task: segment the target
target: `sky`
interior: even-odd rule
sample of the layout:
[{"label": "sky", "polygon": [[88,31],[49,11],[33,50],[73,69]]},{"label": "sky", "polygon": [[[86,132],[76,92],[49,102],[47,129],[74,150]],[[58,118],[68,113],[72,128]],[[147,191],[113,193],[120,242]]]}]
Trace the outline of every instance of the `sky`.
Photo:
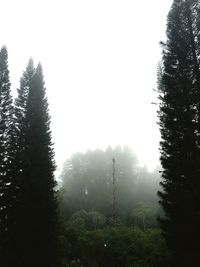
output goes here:
[{"label": "sky", "polygon": [[59,172],[64,161],[74,153],[80,151],[84,152],[89,149],[93,150],[99,148],[104,149],[109,145],[113,146],[120,145],[129,145],[139,158],[140,162],[152,170],[159,164],[159,142],[160,138],[157,114],[157,106],[150,103],[157,101],[157,94],[152,90],[156,88],[156,76],[157,66],[161,56],[160,40],[165,40],[166,17],[172,3],[172,0],[74,0],[1,0],[0,33],[0,46],[5,44],[8,49],[10,74],[14,96],[19,85],[19,80],[26,67],[29,58],[33,57],[35,64],[41,62],[43,67],[51,117],[51,126],[57,164]]}]

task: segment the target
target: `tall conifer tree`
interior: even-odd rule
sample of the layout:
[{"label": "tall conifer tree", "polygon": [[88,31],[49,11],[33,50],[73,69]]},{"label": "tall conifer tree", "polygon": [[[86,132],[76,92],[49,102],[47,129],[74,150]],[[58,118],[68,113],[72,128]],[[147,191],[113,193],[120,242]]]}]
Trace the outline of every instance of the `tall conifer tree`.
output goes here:
[{"label": "tall conifer tree", "polygon": [[[29,78],[31,77],[28,90],[28,94],[25,92],[28,87],[24,86],[25,97],[25,113],[22,131],[23,139],[23,149],[21,153],[23,160],[20,190],[19,211],[19,215],[17,234],[19,242],[17,251],[20,259],[19,266],[40,267],[48,266],[53,267],[57,266],[57,205],[54,188],[55,188],[54,172],[55,168],[54,157],[51,140],[50,119],[48,112],[48,106],[47,99],[45,95],[45,90],[42,69],[40,63],[35,71],[29,64],[26,73],[30,70]],[[20,105],[24,105],[23,100]]]},{"label": "tall conifer tree", "polygon": [[198,141],[200,132],[198,128],[199,120],[199,113],[198,109],[200,100],[198,98],[200,87],[199,65],[198,58],[199,49],[197,45],[198,33],[196,21],[196,11],[198,1],[192,0],[175,0],[168,15],[167,34],[167,41],[163,48],[163,55],[162,68],[159,79],[158,86],[161,101],[159,114],[161,134],[162,139],[161,144],[161,161],[163,168],[162,180],[163,191],[159,193],[161,199],[160,201],[165,212],[165,217],[161,221],[161,225],[169,247],[173,253],[173,266],[194,266],[196,260],[200,249],[199,241],[200,235],[199,221],[200,207],[200,195],[199,146]]},{"label": "tall conifer tree", "polygon": [[23,236],[22,221],[26,217],[25,211],[25,207],[23,202],[24,198],[23,194],[24,182],[26,179],[26,173],[27,159],[25,153],[25,138],[27,130],[27,124],[26,120],[27,114],[27,100],[30,88],[35,71],[32,58],[30,59],[27,67],[22,76],[20,80],[20,86],[18,90],[17,88],[18,95],[15,101],[14,109],[12,137],[13,151],[12,170],[13,176],[12,183],[15,187],[15,200],[13,214],[13,218],[14,226],[12,229],[12,234],[9,239],[9,256],[6,261],[7,266],[23,266],[24,253],[23,252],[22,242],[19,242]]},{"label": "tall conifer tree", "polygon": [[35,71],[35,70],[32,58],[30,58],[27,67],[22,76],[20,80],[20,88],[16,91],[18,91],[18,96],[15,101],[15,121],[16,127],[18,130],[18,139],[22,138],[21,135],[25,135],[25,131],[24,131],[26,115],[27,100],[30,88]]},{"label": "tall conifer tree", "polygon": [[10,240],[13,233],[13,228],[15,223],[14,218],[15,207],[16,197],[16,190],[14,169],[15,152],[16,150],[14,136],[13,113],[13,109],[11,93],[11,87],[9,75],[8,64],[8,56],[7,49],[5,46],[0,49],[0,256],[1,254],[0,260],[3,265],[6,266],[6,262],[8,261]]},{"label": "tall conifer tree", "polygon": [[16,178],[18,185],[19,190],[18,198],[19,198],[21,194],[21,190],[20,190],[26,176],[25,170],[27,159],[25,153],[25,142],[27,130],[27,105],[28,97],[33,77],[35,73],[35,69],[34,66],[33,61],[31,58],[28,63],[27,67],[22,76],[20,80],[20,86],[18,90],[17,89],[18,94],[17,98],[15,100],[15,114],[14,119],[15,127],[16,145],[17,149],[15,157],[17,167],[16,170]]}]

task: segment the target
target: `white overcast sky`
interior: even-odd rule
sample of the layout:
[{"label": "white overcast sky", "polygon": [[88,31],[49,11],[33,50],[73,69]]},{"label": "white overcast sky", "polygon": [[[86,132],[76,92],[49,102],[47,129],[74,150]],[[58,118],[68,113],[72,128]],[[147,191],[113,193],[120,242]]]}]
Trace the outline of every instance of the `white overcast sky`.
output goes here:
[{"label": "white overcast sky", "polygon": [[166,19],[172,0],[56,0],[0,0],[1,5],[0,28],[0,46],[5,44],[8,48],[10,73],[13,91],[17,88],[20,77],[27,64],[29,57],[33,57],[35,63],[41,62],[43,66],[52,122],[53,140],[55,144],[56,160],[59,167],[72,153],[89,149],[105,148],[109,145],[129,145],[138,156],[142,164],[146,164],[151,169],[158,165],[159,153],[158,149],[159,143],[159,130],[157,124],[156,106],[150,104],[157,98],[152,88],[156,88],[156,71],[161,52],[158,41],[165,39]]}]

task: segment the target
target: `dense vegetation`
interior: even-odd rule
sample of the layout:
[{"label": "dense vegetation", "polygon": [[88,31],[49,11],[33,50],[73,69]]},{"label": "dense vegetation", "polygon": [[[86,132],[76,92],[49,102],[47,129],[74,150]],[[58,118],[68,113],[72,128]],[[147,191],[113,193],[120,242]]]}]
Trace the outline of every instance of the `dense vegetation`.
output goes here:
[{"label": "dense vegetation", "polygon": [[[157,192],[159,188],[160,175],[159,173],[160,167],[150,174],[145,167],[139,166],[137,159],[128,147],[123,148],[119,147],[114,148],[108,147],[105,151],[99,150],[75,154],[65,163],[61,176],[63,183],[59,193],[60,212],[63,228],[62,242],[64,247],[63,258],[67,266],[138,266],[168,266],[169,257],[166,246],[157,221],[157,217],[161,215],[161,210],[158,204]],[[113,158],[115,158],[116,192],[116,215],[117,219],[115,224],[113,218]]]},{"label": "dense vegetation", "polygon": [[105,150],[97,150],[74,154],[64,165],[61,175],[62,184],[57,186],[54,178],[55,164],[51,138],[50,121],[42,68],[40,64],[35,68],[31,58],[21,78],[16,99],[12,98],[8,64],[8,54],[5,46],[0,49],[0,265],[4,267],[131,267],[183,267],[198,266],[200,246],[200,170],[199,166],[200,156],[200,0],[174,0],[168,16],[166,42],[162,43],[163,55],[158,71],[159,112],[158,112],[161,137],[160,149],[161,153],[161,165],[153,172],[149,172],[146,167],[140,166],[135,155],[128,147],[109,147]]}]

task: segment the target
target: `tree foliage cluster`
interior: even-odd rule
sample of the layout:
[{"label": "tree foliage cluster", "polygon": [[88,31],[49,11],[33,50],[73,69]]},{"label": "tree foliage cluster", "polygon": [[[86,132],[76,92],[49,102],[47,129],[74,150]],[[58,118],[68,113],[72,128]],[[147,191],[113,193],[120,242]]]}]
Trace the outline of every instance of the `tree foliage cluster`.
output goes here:
[{"label": "tree foliage cluster", "polygon": [[163,169],[162,178],[162,192],[160,192],[160,202],[164,210],[165,214],[161,220],[162,231],[166,239],[168,246],[173,254],[173,261],[172,266],[196,266],[199,264],[200,238],[200,170],[199,166],[200,158],[200,21],[199,17],[200,11],[200,2],[197,0],[174,0],[168,16],[167,27],[167,42],[162,44],[163,48],[163,56],[158,75],[158,85],[160,104],[159,111],[160,127],[162,140],[160,144],[161,148],[161,161]]},{"label": "tree foliage cluster", "polygon": [[81,267],[79,266],[90,267],[97,266],[105,267],[109,266],[118,267],[130,267],[134,266],[141,267],[168,267],[170,257],[164,240],[159,229],[149,229],[146,231],[133,227],[127,227],[123,225],[119,225],[116,227],[111,226],[103,227],[101,226],[95,230],[93,230],[85,224],[85,220],[80,213],[75,217],[71,218],[66,224],[64,233],[67,238],[63,238],[63,261],[65,262],[65,266],[74,266]]},{"label": "tree foliage cluster", "polygon": [[4,267],[31,267],[58,266],[58,240],[57,236],[58,232],[57,203],[55,193],[55,181],[54,176],[55,164],[53,159],[54,155],[51,141],[50,120],[48,112],[48,103],[46,98],[42,68],[40,64],[35,68],[31,58],[21,78],[17,98],[13,100],[11,93],[11,85],[9,76],[8,61],[8,54],[5,46],[0,49],[0,264]]}]

